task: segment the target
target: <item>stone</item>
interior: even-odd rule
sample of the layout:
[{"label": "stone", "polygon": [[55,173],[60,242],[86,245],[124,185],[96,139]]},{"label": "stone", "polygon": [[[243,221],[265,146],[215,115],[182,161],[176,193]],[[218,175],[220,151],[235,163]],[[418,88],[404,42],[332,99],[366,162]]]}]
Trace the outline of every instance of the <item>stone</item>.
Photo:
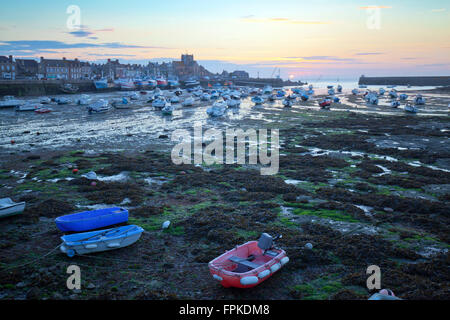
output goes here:
[{"label": "stone", "polygon": [[305,243],[305,248],[309,250],[312,250],[313,249],[313,245],[311,243],[307,243],[306,245]]}]

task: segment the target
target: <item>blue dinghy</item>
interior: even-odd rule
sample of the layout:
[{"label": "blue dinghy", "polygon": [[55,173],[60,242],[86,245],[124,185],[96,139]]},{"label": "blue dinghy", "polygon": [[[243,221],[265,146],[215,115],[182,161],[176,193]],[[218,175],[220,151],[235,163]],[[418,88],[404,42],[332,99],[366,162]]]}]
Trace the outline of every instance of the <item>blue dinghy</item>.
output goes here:
[{"label": "blue dinghy", "polygon": [[84,254],[105,251],[116,249],[128,246],[136,242],[140,238],[143,231],[144,231],[141,227],[134,225],[129,225],[110,229],[80,233],[62,236],[61,239],[63,242],[59,249],[70,257],[72,257],[77,254],[81,255]]},{"label": "blue dinghy", "polygon": [[63,232],[74,232],[87,231],[105,227],[126,222],[128,221],[128,210],[117,207],[109,208],[83,212],[62,216],[55,219],[55,222],[58,228]]}]

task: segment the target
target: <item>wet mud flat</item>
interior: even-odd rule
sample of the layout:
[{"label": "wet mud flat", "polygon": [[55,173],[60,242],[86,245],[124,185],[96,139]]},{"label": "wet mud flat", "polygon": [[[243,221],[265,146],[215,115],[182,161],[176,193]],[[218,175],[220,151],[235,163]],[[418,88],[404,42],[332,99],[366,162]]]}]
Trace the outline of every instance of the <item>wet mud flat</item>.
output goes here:
[{"label": "wet mud flat", "polygon": [[[23,215],[0,220],[0,230],[4,236],[0,241],[0,299],[354,299],[367,299],[372,292],[366,288],[366,268],[377,264],[382,270],[382,287],[389,288],[403,299],[450,299],[449,255],[450,149],[449,118],[440,116],[425,117],[347,112],[352,107],[344,105],[334,111],[319,111],[312,102],[287,109],[269,106],[248,110],[248,117],[228,119],[224,122],[205,122],[205,126],[238,125],[243,128],[280,128],[280,170],[275,176],[261,176],[257,167],[245,165],[174,165],[170,159],[171,143],[165,136],[143,144],[137,135],[130,136],[129,149],[109,150],[101,144],[96,148],[94,143],[65,144],[45,151],[19,144],[17,151],[7,146],[1,148],[0,196],[28,202]],[[129,247],[97,254],[69,258],[58,250],[61,233],[54,224],[54,217],[73,212],[116,205],[130,210],[130,222],[146,229],[140,240]],[[257,239],[262,232],[284,235],[276,244],[287,251],[291,261],[272,277],[255,288],[247,290],[225,289],[210,276],[207,263],[238,244]],[[66,287],[67,267],[73,264],[80,266],[82,274],[82,290],[73,292]],[[100,178],[95,185],[80,175],[94,170]],[[172,221],[168,229],[160,230],[165,220]],[[311,242],[312,250],[304,247]],[[73,168],[80,170],[74,175]]]}]

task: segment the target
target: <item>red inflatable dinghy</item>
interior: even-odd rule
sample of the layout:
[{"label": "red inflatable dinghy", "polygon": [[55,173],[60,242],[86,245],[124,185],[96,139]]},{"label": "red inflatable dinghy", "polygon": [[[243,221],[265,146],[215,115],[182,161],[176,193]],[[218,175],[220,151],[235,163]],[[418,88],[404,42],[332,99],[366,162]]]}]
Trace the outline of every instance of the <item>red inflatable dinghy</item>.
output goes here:
[{"label": "red inflatable dinghy", "polygon": [[209,263],[209,268],[213,278],[217,280],[225,287],[250,288],[259,284],[267,279],[289,261],[285,251],[273,246],[273,239],[270,235],[263,233],[258,241],[251,241],[239,246],[232,250],[226,252]]}]

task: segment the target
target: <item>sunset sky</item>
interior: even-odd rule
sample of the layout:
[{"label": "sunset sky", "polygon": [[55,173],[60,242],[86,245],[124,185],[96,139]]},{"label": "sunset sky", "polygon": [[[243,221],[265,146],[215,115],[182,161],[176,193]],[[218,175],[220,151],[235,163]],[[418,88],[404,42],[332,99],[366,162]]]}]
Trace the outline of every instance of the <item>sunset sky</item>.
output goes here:
[{"label": "sunset sky", "polygon": [[[182,53],[192,53],[199,62],[213,72],[244,70],[249,71],[252,76],[271,76],[276,68],[281,68],[281,77],[299,79],[331,78],[352,79],[362,75],[450,75],[450,6],[448,0],[417,1],[413,0],[377,1],[352,1],[248,0],[208,1],[204,0],[166,1],[141,0],[117,1],[93,0],[50,1],[44,0],[35,1],[17,0],[2,3],[0,14],[0,55],[13,55],[17,57],[76,58],[92,61],[104,61],[108,58],[116,58],[125,63],[146,63],[150,60],[159,61],[179,58]],[[71,4],[80,7],[80,27],[68,28],[67,22],[72,15],[66,11]]]}]

